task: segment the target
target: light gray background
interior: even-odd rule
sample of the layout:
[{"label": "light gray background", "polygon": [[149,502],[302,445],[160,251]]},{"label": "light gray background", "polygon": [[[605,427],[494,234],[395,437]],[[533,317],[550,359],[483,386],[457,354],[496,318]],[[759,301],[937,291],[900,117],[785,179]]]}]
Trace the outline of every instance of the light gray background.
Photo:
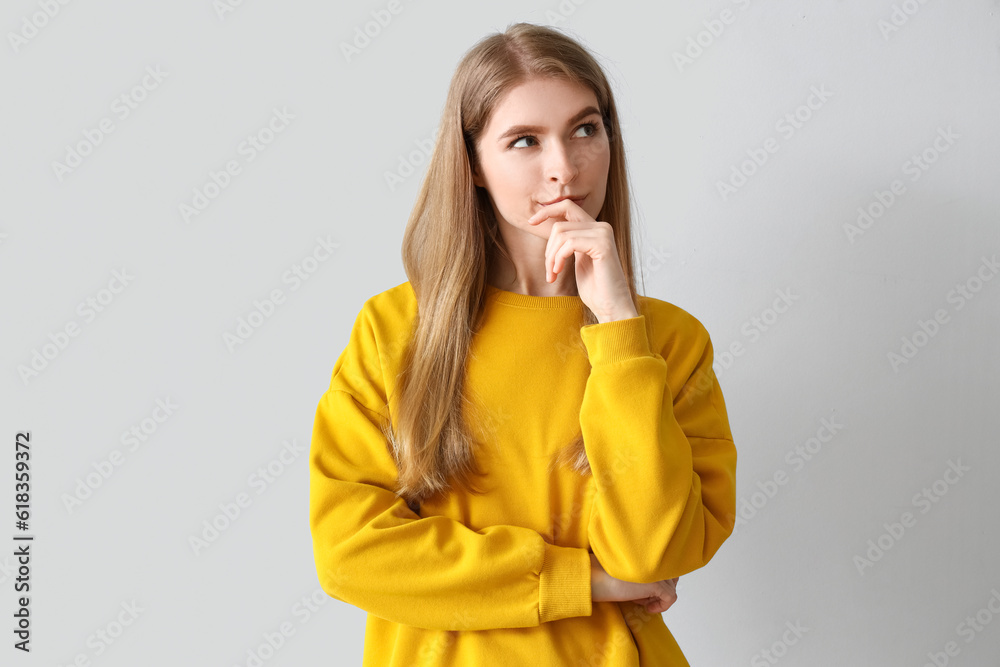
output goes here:
[{"label": "light gray background", "polygon": [[[829,2],[535,3],[402,2],[402,11],[349,63],[340,49],[387,3],[245,2],[220,16],[212,2],[131,3],[94,0],[66,4],[24,45],[10,42],[41,9],[37,1],[19,0],[4,5],[0,257],[3,471],[0,487],[13,552],[13,439],[19,429],[32,432],[33,652],[27,657],[12,648],[13,556],[0,557],[6,664],[66,665],[82,654],[98,665],[240,665],[286,622],[294,631],[264,665],[360,665],[365,612],[326,597],[317,584],[309,536],[307,454],[315,408],[364,299],[406,280],[399,254],[402,233],[426,164],[418,146],[433,138],[454,66],[476,40],[519,19],[563,27],[595,52],[614,83],[630,159],[646,293],[682,306],[701,320],[712,335],[738,452],[738,501],[759,506],[706,568],[682,578],[666,620],[693,665],[923,665],[954,641],[950,665],[994,665],[1000,643],[1000,583],[997,464],[1000,281],[981,262],[999,257],[1000,4],[994,0]],[[232,159],[243,169],[201,214],[186,222],[178,210]],[[222,338],[276,288],[285,302],[235,351]],[[106,117],[116,128],[62,181],[52,167]],[[196,556],[188,541],[242,492],[253,502]],[[771,136],[780,148],[727,199],[716,187]],[[266,127],[276,107],[295,117],[251,163],[237,150],[243,140]],[[24,382],[18,371],[71,321],[81,329],[38,375]],[[897,179],[906,189],[853,243],[845,228]],[[133,452],[119,438],[169,397],[179,407]],[[63,500],[116,449],[124,461],[72,512]],[[340,246],[297,290],[283,274],[312,253],[319,236]],[[123,269],[134,278],[90,323],[76,309]],[[142,82],[147,67],[168,73],[123,120],[111,104]],[[110,646],[89,640],[133,600],[143,611]],[[948,318],[904,365],[889,362],[940,308]],[[788,456],[820,435],[829,441],[802,466]],[[775,124],[798,109],[808,120],[789,138]],[[413,155],[415,171],[393,189],[385,178]],[[914,181],[906,162],[925,152],[937,160]],[[704,51],[683,68],[674,61],[700,35]],[[870,542],[890,546],[876,563],[858,570]],[[282,473],[262,488],[250,476],[269,463]],[[980,290],[959,305],[947,295],[960,283]],[[832,94],[817,109],[804,108],[813,86]],[[914,518],[898,540],[886,529],[906,513]],[[707,26],[726,9],[733,20],[715,37]],[[916,504],[914,497],[937,482],[938,503]],[[784,313],[769,312],[780,291],[795,296]],[[958,138],[935,156],[935,138],[949,129]],[[736,343],[744,350],[724,367],[719,356]],[[306,617],[300,600],[313,595],[323,603]],[[945,475],[950,460],[970,469],[960,477]],[[276,464],[286,441],[301,448]],[[830,438],[822,420],[842,424]]]}]

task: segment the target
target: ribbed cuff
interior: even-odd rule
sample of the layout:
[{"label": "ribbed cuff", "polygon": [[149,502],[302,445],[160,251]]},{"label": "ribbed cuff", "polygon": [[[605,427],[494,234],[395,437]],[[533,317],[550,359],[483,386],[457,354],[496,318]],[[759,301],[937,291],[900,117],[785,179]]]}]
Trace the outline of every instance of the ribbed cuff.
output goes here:
[{"label": "ribbed cuff", "polygon": [[539,622],[541,623],[572,617],[592,615],[592,596],[590,579],[591,563],[588,551],[581,548],[563,547],[546,543],[539,583]]},{"label": "ribbed cuff", "polygon": [[583,342],[587,350],[592,367],[618,362],[639,356],[652,356],[646,328],[646,320],[644,314],[635,317],[588,325],[581,327],[580,331]]}]

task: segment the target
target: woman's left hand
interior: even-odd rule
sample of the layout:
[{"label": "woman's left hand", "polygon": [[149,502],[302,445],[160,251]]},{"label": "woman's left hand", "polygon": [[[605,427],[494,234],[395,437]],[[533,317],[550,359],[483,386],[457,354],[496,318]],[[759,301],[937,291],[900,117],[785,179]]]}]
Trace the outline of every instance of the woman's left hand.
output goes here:
[{"label": "woman's left hand", "polygon": [[528,224],[536,225],[548,220],[553,220],[545,252],[546,280],[551,283],[570,257],[574,257],[574,269],[579,296],[602,322],[638,316],[630,295],[615,243],[613,229],[609,223],[595,220],[575,202],[568,198],[544,207],[528,219]]},{"label": "woman's left hand", "polygon": [[657,582],[660,587],[660,595],[654,596],[632,601],[635,603],[644,606],[647,612],[651,614],[663,613],[671,607],[677,599],[676,586],[679,578],[676,577],[669,580]]}]

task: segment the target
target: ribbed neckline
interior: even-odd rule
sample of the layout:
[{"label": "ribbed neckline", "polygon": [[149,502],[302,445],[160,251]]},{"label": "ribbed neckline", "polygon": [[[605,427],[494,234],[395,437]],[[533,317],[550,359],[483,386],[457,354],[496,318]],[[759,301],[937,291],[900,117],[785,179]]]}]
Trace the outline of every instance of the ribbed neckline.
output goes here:
[{"label": "ribbed neckline", "polygon": [[583,304],[581,297],[569,295],[553,296],[538,296],[521,294],[501,289],[487,283],[486,288],[487,298],[493,299],[495,302],[524,308],[537,309],[561,309],[580,308]]}]

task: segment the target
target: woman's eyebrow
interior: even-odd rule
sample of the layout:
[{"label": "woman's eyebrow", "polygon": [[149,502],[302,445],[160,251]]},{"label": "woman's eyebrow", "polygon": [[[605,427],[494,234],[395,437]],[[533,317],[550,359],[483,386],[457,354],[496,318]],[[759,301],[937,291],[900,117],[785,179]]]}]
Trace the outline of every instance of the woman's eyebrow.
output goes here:
[{"label": "woman's eyebrow", "polygon": [[[508,137],[527,132],[540,132],[546,129],[542,127],[525,125],[517,125],[509,128],[508,130],[498,137],[497,141],[502,141]],[[587,106],[568,120],[567,125],[570,125],[592,114],[600,114],[600,110],[593,106]]]}]

